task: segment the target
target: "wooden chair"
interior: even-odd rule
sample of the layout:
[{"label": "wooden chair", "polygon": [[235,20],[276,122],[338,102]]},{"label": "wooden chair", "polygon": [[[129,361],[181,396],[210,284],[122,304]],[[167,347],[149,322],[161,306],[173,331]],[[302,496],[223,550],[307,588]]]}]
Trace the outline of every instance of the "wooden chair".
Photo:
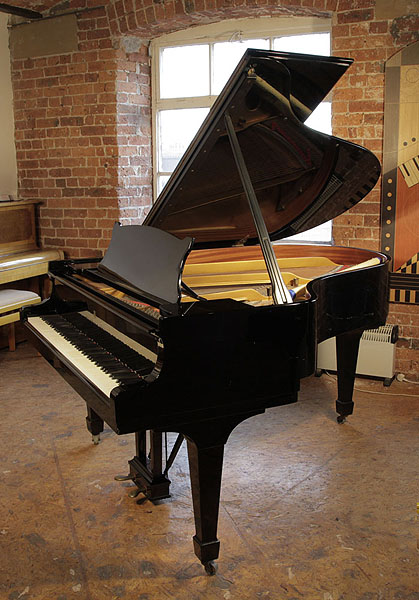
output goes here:
[{"label": "wooden chair", "polygon": [[38,303],[42,300],[39,295],[33,292],[29,291],[9,289],[0,289],[0,326],[8,325],[8,339],[9,351],[13,351],[16,349],[15,328],[15,322],[19,321],[20,317],[19,311],[22,307]]}]

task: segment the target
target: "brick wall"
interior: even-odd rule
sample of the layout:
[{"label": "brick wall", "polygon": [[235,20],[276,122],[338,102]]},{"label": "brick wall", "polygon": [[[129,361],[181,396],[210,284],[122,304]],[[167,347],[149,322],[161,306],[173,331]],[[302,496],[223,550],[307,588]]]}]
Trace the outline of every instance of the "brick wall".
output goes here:
[{"label": "brick wall", "polygon": [[152,202],[152,181],[151,114],[150,63],[148,55],[148,47],[140,40],[129,38],[125,38],[120,41],[121,47],[118,52],[117,73],[117,123],[119,154],[119,168],[120,182],[119,193],[120,221],[125,224],[137,224],[143,221]]},{"label": "brick wall", "polygon": [[[415,14],[377,17],[376,0],[169,0],[163,2],[150,0],[72,0],[65,8],[78,9],[79,51],[70,54],[13,61],[18,172],[21,197],[40,197],[45,201],[40,214],[40,233],[44,245],[62,246],[71,256],[81,256],[102,250],[107,245],[112,223],[118,218],[125,223],[140,223],[151,204],[151,160],[150,67],[146,48],[150,39],[164,33],[221,19],[269,15],[297,15],[332,16],[333,54],[354,57],[355,63],[337,86],[333,99],[333,127],[336,135],[368,147],[382,159],[384,61],[407,44],[418,38],[419,18]],[[334,221],[334,237],[337,244],[379,249],[380,187],[376,187],[363,201]],[[417,378],[419,357],[418,308],[392,304],[389,322],[400,324],[401,338],[398,351],[398,370]],[[48,14],[64,4],[53,0],[32,0],[31,6]],[[95,10],[80,10],[96,6]]]},{"label": "brick wall", "polygon": [[[376,0],[340,0],[333,16],[333,54],[351,57],[356,61],[337,86],[333,102],[333,128],[335,135],[352,141],[370,149],[382,160],[384,93],[384,64],[387,59],[407,44],[419,39],[419,15],[400,16],[385,20],[375,18]],[[333,234],[337,244],[380,250],[380,202],[381,190],[378,185],[365,199],[352,209],[335,220]],[[388,323],[399,325],[400,339],[397,345],[396,371],[404,373],[411,379],[419,380],[419,310],[417,306],[391,304]]]},{"label": "brick wall", "polygon": [[19,192],[21,197],[40,198],[43,202],[39,217],[41,243],[45,246],[61,247],[74,257],[97,254],[107,246],[110,228],[118,216],[118,154],[116,114],[117,103],[115,74],[117,58],[112,42],[106,12],[103,8],[80,13],[78,17],[78,51],[61,55],[12,60],[12,79],[14,94],[15,128]]}]

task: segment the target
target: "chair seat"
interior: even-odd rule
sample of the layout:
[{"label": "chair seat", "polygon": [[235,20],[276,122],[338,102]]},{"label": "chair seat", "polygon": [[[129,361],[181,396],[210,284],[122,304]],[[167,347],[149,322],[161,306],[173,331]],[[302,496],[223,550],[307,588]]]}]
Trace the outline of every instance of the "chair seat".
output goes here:
[{"label": "chair seat", "polygon": [[7,289],[0,290],[0,325],[4,325],[19,320],[19,310],[24,306],[40,303],[41,299],[39,295],[31,291]]}]

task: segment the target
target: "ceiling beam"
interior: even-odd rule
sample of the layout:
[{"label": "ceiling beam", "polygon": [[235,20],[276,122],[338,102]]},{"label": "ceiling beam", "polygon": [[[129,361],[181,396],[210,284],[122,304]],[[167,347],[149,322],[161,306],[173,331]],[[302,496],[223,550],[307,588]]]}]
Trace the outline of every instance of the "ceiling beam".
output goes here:
[{"label": "ceiling beam", "polygon": [[33,10],[22,8],[17,7],[2,3],[0,3],[0,12],[16,15],[24,18],[33,19],[40,19],[43,17],[41,13]]}]

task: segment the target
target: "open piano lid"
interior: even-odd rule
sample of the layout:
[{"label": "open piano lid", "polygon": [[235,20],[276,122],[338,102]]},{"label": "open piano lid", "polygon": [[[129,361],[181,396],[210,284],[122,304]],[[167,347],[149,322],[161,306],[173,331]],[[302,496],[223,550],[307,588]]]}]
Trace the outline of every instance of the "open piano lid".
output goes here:
[{"label": "open piano lid", "polygon": [[349,59],[250,49],[246,52],[145,220],[143,224],[165,230],[179,237],[190,236],[195,238],[195,248],[233,245],[239,243],[253,244],[258,242],[255,226],[242,186],[224,124],[224,116],[227,111],[233,122],[248,171],[271,239],[278,240],[312,228],[341,214],[358,202],[373,188],[380,174],[379,162],[371,152],[359,146],[313,130],[303,123],[353,62]]}]

